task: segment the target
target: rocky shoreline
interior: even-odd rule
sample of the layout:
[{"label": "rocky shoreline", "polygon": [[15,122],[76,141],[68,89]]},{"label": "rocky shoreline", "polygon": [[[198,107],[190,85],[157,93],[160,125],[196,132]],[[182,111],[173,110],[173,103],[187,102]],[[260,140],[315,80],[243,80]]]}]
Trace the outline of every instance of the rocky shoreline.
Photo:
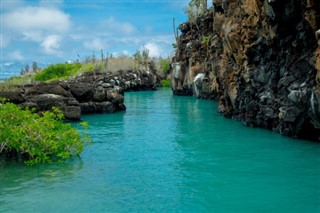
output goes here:
[{"label": "rocky shoreline", "polygon": [[24,107],[34,108],[39,112],[50,110],[53,106],[61,109],[66,119],[71,120],[80,120],[82,114],[97,113],[111,113],[119,111],[124,111],[126,108],[124,104],[124,91],[155,90],[158,85],[159,87],[159,79],[155,73],[146,71],[120,71],[115,73],[105,72],[88,72],[69,80],[63,80],[46,83],[39,83],[20,86],[14,91],[0,91],[0,97],[4,97],[11,102]]},{"label": "rocky shoreline", "polygon": [[219,0],[214,0],[217,10],[211,8],[196,19],[180,24],[181,35],[177,39],[177,48],[173,63],[172,80],[172,87],[174,95],[193,95],[199,98],[216,99],[218,103],[218,111],[225,116],[236,119],[249,126],[266,128],[288,136],[320,141],[320,37],[319,33],[320,23],[319,17],[320,5],[318,1],[300,0],[271,1],[249,0],[242,1],[236,0],[223,1]]}]

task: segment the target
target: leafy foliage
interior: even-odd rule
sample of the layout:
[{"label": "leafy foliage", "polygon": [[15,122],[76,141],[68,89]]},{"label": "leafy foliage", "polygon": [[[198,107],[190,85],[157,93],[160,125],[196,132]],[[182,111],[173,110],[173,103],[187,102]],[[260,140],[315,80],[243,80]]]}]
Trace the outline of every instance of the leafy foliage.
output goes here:
[{"label": "leafy foliage", "polygon": [[79,63],[74,63],[72,64],[59,64],[51,65],[44,69],[40,72],[35,75],[35,80],[40,81],[45,81],[58,79],[62,78],[66,78],[75,75],[77,71],[81,68],[81,64]]},{"label": "leafy foliage", "polygon": [[84,63],[81,68],[78,72],[82,72],[81,73],[85,72],[89,72],[94,70],[94,64],[92,63]]},{"label": "leafy foliage", "polygon": [[133,53],[133,57],[135,64],[135,69],[139,70],[141,65],[143,64],[143,61],[142,54],[138,49],[134,55]]},{"label": "leafy foliage", "polygon": [[149,51],[148,49],[144,47],[142,51],[137,50],[135,54],[133,54],[133,58],[135,63],[135,68],[136,70],[140,70],[141,68],[145,68],[143,69],[148,70],[149,66],[150,59],[149,56]]},{"label": "leafy foliage", "polygon": [[165,80],[161,80],[161,83],[162,87],[171,87],[171,83],[169,79],[163,79]]},{"label": "leafy foliage", "polygon": [[[11,103],[3,103],[3,100],[0,104],[0,154],[4,153],[19,156],[28,164],[31,165],[38,163],[49,162],[66,159],[72,156],[80,154],[83,150],[83,144],[90,142],[89,136],[72,127],[71,124],[63,122],[63,115],[59,109],[55,108],[51,111],[44,112],[42,116],[40,116],[29,109],[23,110],[18,106]],[[79,124],[85,129],[89,126],[86,122]]]},{"label": "leafy foliage", "polygon": [[161,71],[167,74],[170,72],[170,63],[169,58],[165,59],[160,58],[159,63],[160,63],[160,67]]}]

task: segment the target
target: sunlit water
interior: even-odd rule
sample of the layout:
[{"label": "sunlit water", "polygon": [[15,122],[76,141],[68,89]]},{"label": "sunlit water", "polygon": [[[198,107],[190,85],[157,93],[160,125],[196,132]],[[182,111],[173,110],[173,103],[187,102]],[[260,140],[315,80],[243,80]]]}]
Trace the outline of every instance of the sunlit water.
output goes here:
[{"label": "sunlit water", "polygon": [[134,92],[125,94],[127,111],[122,113],[83,116],[83,120],[88,121],[91,126],[89,132],[92,136],[94,143],[86,148],[80,158],[74,158],[62,163],[47,164],[30,167],[13,163],[0,162],[1,173],[0,212],[155,212],[266,212],[271,213],[320,212],[320,145],[315,143],[287,138],[266,130],[248,128],[235,121],[227,119],[216,113],[216,104],[211,101],[199,100],[189,97],[173,97],[170,90],[162,89],[156,92]]}]

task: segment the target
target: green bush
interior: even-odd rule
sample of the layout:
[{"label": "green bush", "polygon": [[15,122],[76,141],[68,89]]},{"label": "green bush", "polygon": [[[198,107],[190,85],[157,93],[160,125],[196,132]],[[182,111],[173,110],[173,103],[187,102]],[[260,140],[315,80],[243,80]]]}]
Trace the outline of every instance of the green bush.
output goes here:
[{"label": "green bush", "polygon": [[160,59],[160,65],[161,71],[167,74],[170,72],[170,63],[169,59]]},{"label": "green bush", "polygon": [[91,63],[87,62],[89,63],[83,63],[81,67],[77,72],[77,74],[81,74],[86,72],[90,72],[94,70],[94,65],[95,64]]},{"label": "green bush", "polygon": [[77,71],[81,68],[81,64],[79,63],[74,63],[72,64],[59,64],[51,65],[46,68],[45,68],[40,72],[35,75],[35,80],[40,81],[56,80],[62,78],[66,78],[75,75]]},{"label": "green bush", "polygon": [[163,79],[165,80],[161,80],[161,83],[162,87],[171,87],[171,83],[169,79]]},{"label": "green bush", "polygon": [[[10,103],[3,103],[3,100],[0,104],[0,154],[6,154],[6,156],[16,157],[20,158],[30,165],[47,162],[58,161],[80,154],[83,150],[83,144],[90,142],[89,136],[80,132],[68,123],[64,123],[63,119],[63,115],[59,109],[55,108],[51,111],[44,112],[42,117],[28,109],[23,110],[17,105]],[[85,130],[88,125],[87,123],[80,123]]]}]

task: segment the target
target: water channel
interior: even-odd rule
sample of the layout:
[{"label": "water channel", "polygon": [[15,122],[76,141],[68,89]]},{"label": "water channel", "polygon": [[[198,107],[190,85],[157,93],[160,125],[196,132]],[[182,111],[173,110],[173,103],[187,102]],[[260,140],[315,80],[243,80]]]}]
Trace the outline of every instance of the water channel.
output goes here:
[{"label": "water channel", "polygon": [[216,112],[216,103],[208,100],[200,100],[190,97],[174,97],[169,89],[161,89],[155,92],[131,92],[125,94],[126,113],[86,115],[81,118],[90,123],[89,133],[92,137],[94,143],[86,147],[80,158],[73,158],[63,163],[44,164],[28,167],[22,164],[1,162],[0,167],[0,212],[171,212],[266,212],[281,213],[320,212],[320,144],[285,137],[267,130],[244,127],[241,123],[223,117]]}]

